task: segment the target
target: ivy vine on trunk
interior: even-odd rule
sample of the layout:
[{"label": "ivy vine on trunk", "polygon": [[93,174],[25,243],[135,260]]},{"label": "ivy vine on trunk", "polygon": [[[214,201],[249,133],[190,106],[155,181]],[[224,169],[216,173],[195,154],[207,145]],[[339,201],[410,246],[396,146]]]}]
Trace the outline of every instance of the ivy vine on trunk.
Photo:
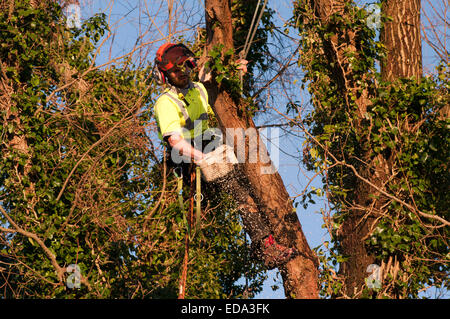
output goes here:
[{"label": "ivy vine on trunk", "polygon": [[[381,40],[376,40],[376,30],[367,22],[371,12],[356,5],[353,1],[301,0],[295,2],[294,22],[302,38],[299,62],[305,71],[304,82],[309,82],[308,87],[314,108],[301,124],[309,132],[307,159],[310,169],[323,172],[323,182],[333,213],[326,226],[331,230],[332,240],[328,254],[325,248],[318,251],[322,261],[322,294],[337,297],[382,297],[401,298],[416,297],[421,290],[432,285],[439,287],[448,285],[449,223],[448,192],[442,191],[441,186],[448,184],[450,177],[448,167],[449,119],[439,116],[448,101],[448,66],[443,64],[438,67],[436,77],[422,77],[420,43],[420,1],[381,1],[383,27]],[[380,269],[377,287],[368,283],[370,264]],[[382,72],[376,67],[382,65]]]}]

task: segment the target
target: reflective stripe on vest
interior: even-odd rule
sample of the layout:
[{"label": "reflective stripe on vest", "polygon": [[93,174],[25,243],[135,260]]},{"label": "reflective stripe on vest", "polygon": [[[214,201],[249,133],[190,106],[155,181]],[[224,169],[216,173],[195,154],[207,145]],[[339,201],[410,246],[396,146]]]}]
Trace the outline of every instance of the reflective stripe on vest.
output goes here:
[{"label": "reflective stripe on vest", "polygon": [[[194,128],[194,121],[192,121],[189,115],[185,106],[185,102],[176,97],[174,97],[169,91],[164,93],[167,96],[178,106],[182,113],[185,121],[185,123],[184,127],[189,130],[195,129]],[[202,100],[203,100],[202,103],[204,106],[206,102],[207,104],[206,96],[205,92],[202,89],[197,83],[194,83],[194,87],[200,92],[200,96]],[[208,114],[205,112],[200,115],[197,120],[208,120]]]}]

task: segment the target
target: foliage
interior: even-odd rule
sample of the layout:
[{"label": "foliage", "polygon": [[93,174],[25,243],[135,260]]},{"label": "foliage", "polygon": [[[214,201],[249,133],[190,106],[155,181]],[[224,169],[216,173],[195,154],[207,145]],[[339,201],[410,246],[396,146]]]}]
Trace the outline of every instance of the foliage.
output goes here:
[{"label": "foliage", "polygon": [[[0,12],[1,111],[0,214],[0,284],[3,298],[141,298],[176,297],[184,249],[185,223],[175,195],[176,181],[160,160],[151,137],[150,119],[155,88],[149,80],[150,69],[137,69],[127,60],[105,69],[95,67],[95,49],[101,39],[108,31],[105,15],[97,15],[85,21],[81,29],[66,29],[60,6],[52,1],[33,8],[27,0],[15,1],[13,10]],[[246,288],[235,281],[247,273],[251,288],[257,293],[264,279],[259,265],[254,265],[241,257],[247,248],[236,212],[228,200],[211,199],[214,208],[204,206],[202,230],[194,237],[191,248],[192,257],[189,271],[187,297],[196,298],[240,297]],[[78,265],[81,277],[81,288],[72,290],[65,284],[75,274],[68,272],[70,265]]]},{"label": "foliage", "polygon": [[[417,297],[420,291],[431,286],[448,288],[449,247],[448,243],[449,229],[441,220],[449,220],[450,216],[448,209],[449,195],[441,186],[449,184],[449,119],[441,116],[441,110],[448,106],[449,95],[448,66],[442,65],[437,69],[436,76],[417,79],[400,79],[393,83],[383,82],[376,63],[385,57],[383,44],[376,40],[376,31],[367,24],[368,12],[347,1],[339,13],[328,17],[327,23],[317,20],[308,1],[300,0],[296,2],[293,22],[302,36],[300,63],[305,72],[303,83],[308,85],[313,109],[302,121],[297,113],[300,125],[308,130],[308,142],[304,152],[308,168],[323,175],[324,192],[313,191],[304,195],[304,205],[315,194],[326,194],[334,214],[324,225],[330,232],[332,244],[316,249],[321,260],[322,276],[322,296],[343,297],[343,280],[338,270],[340,265],[348,256],[343,255],[340,244],[343,222],[359,210],[374,217],[377,221],[365,242],[367,250],[383,268],[382,288],[374,292],[368,288],[360,295],[396,298]],[[389,172],[373,191],[365,207],[357,206],[360,185],[374,179],[382,162],[389,166]],[[344,53],[336,58],[334,63],[328,63],[330,52],[336,52],[340,47]],[[381,203],[379,210],[371,208],[372,199]],[[293,107],[289,111],[296,113],[297,107]]]},{"label": "foliage", "polygon": [[209,69],[215,75],[215,79],[219,85],[224,85],[233,98],[238,100],[240,97],[242,92],[241,87],[239,76],[239,70],[237,70],[237,63],[233,60],[234,54],[234,50],[230,49],[224,52],[223,53],[224,44],[216,45],[208,54],[209,59],[204,66]]}]

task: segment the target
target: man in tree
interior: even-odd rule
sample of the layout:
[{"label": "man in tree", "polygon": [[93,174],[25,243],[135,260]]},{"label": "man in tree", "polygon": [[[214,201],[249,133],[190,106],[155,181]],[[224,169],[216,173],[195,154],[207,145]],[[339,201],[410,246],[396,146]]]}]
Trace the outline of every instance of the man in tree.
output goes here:
[{"label": "man in tree", "polygon": [[[215,115],[208,102],[208,94],[202,83],[192,81],[190,73],[196,66],[194,55],[185,45],[168,43],[161,46],[156,53],[154,76],[158,83],[168,87],[158,99],[154,107],[160,138],[167,144],[169,151],[169,166],[173,166],[184,175],[189,174],[190,163],[180,162],[180,158],[174,162],[174,156],[180,154],[190,162],[198,163],[204,158],[202,138],[203,133],[208,129],[208,119]],[[250,211],[244,203],[249,196],[245,189],[239,186],[238,194],[233,194],[239,206],[244,226],[252,241],[252,254],[254,258],[262,259],[268,268],[272,269],[285,263],[295,255],[295,250],[278,244],[271,233],[267,220],[260,212]],[[244,72],[246,71],[246,61],[241,60],[239,68]],[[198,141],[200,136],[200,143],[193,143],[188,141]]]}]

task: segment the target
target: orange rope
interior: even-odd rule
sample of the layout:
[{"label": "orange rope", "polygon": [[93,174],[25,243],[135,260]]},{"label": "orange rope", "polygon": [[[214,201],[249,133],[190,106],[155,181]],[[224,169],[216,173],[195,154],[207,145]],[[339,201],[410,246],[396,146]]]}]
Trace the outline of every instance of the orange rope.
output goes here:
[{"label": "orange rope", "polygon": [[178,299],[184,299],[185,297],[185,289],[186,285],[187,273],[189,254],[189,234],[186,234],[185,243],[185,253],[183,263],[183,268],[180,280],[179,293]]}]

